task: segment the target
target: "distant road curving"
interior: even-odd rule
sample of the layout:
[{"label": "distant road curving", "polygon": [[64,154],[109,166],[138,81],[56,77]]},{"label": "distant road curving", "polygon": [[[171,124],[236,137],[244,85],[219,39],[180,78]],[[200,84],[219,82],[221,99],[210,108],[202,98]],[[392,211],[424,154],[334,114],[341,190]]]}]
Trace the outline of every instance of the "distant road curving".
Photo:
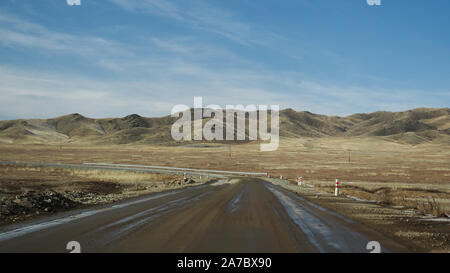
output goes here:
[{"label": "distant road curving", "polygon": [[223,175],[211,173],[213,174],[202,172],[187,171],[164,169],[156,169],[132,167],[106,166],[108,165],[71,164],[59,163],[33,162],[15,161],[0,161],[0,165],[15,165],[35,167],[45,167],[60,168],[83,169],[97,169],[116,170],[129,171],[149,173],[156,173],[173,174],[182,175],[185,173],[189,175],[208,175],[212,177],[216,177],[221,178],[226,177]]},{"label": "distant road curving", "polygon": [[226,174],[237,175],[260,176],[267,176],[267,173],[263,172],[245,172],[229,171],[219,170],[199,169],[183,168],[175,167],[161,166],[141,165],[121,164],[99,163],[84,163],[84,165],[95,166],[101,166],[124,167],[142,168],[151,169],[155,169],[174,170],[178,170],[188,172],[214,173]]}]

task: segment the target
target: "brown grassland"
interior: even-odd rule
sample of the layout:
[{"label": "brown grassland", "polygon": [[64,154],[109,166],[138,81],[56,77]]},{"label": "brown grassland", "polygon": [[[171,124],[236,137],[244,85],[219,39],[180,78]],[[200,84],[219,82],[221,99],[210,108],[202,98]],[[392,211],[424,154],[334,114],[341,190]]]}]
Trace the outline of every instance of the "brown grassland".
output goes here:
[{"label": "brown grassland", "polygon": [[[258,143],[228,144],[190,144],[175,146],[123,144],[125,145],[87,145],[76,144],[54,145],[0,145],[0,161],[18,161],[80,164],[86,162],[135,164],[227,170],[267,172],[273,177],[282,177],[295,183],[297,177],[302,176],[304,181],[324,191],[333,191],[334,179],[341,179],[342,193],[399,205],[412,205],[419,206],[432,200],[448,211],[450,206],[450,151],[447,144],[427,143],[416,145],[401,144],[378,137],[325,137],[323,138],[282,138],[278,150],[271,152],[260,152]],[[123,180],[139,182],[139,177],[124,175],[114,177],[115,173],[106,180],[112,181]],[[96,176],[91,174],[89,179],[105,178],[105,174]],[[3,171],[2,176],[6,175]]]}]

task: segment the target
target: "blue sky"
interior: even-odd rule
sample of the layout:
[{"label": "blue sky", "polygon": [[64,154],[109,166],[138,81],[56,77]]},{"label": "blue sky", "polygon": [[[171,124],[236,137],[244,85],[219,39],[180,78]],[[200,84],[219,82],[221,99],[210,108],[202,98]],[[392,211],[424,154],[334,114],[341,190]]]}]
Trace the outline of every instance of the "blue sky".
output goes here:
[{"label": "blue sky", "polygon": [[227,104],[279,104],[281,109],[290,108],[331,115],[344,115],[382,110],[400,111],[418,107],[449,107],[450,100],[450,0],[382,0],[382,6],[368,6],[365,0],[297,0],[293,1],[241,0],[181,0],[81,0],[81,6],[68,6],[65,0],[2,0],[0,6],[0,119],[31,118],[46,118],[77,112],[90,117],[117,117],[135,113],[145,116],[168,115],[175,104],[193,105],[193,96],[203,96],[204,105],[217,104],[223,107]]}]

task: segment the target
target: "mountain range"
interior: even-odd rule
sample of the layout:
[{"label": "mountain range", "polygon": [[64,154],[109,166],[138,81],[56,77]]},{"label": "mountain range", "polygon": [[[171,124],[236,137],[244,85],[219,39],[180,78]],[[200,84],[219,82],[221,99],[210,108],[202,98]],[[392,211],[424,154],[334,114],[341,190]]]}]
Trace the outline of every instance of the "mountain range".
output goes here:
[{"label": "mountain range", "polygon": [[[395,112],[381,111],[370,113],[355,114],[343,117],[316,114],[305,111],[296,111],[292,109],[281,110],[279,114],[280,118],[280,138],[319,137],[383,137],[389,140],[409,144],[417,144],[429,142],[441,142],[450,144],[450,108],[419,108],[401,112]],[[171,126],[178,118],[167,116],[152,118],[144,117],[134,114],[121,118],[104,118],[98,119],[85,117],[79,114],[70,114],[63,116],[47,119],[24,119],[0,121],[0,143],[42,143],[57,144],[73,142],[99,144],[144,144],[148,143],[159,144],[176,144],[171,135]]]}]

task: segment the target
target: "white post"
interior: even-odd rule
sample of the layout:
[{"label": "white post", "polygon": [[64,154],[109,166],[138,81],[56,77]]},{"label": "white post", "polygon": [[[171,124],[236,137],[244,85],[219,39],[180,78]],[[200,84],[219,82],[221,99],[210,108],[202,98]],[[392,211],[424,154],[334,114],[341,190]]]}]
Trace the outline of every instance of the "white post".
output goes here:
[{"label": "white post", "polygon": [[281,174],[280,176],[280,180],[284,179],[283,178]]},{"label": "white post", "polygon": [[187,175],[185,171],[184,174],[184,181],[187,181]]},{"label": "white post", "polygon": [[298,186],[302,186],[302,177],[299,177],[298,180]]},{"label": "white post", "polygon": [[339,194],[339,179],[336,179],[335,186],[335,196],[338,196]]}]

